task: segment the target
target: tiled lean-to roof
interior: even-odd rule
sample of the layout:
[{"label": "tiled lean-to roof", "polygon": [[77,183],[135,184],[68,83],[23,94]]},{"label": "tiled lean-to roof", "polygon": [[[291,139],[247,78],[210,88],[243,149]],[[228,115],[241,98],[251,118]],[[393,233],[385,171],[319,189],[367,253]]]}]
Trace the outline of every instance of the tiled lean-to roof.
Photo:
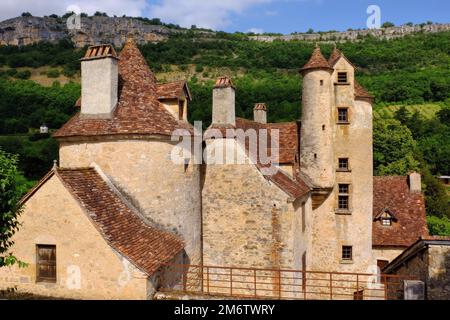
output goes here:
[{"label": "tiled lean-to roof", "polygon": [[177,81],[169,83],[162,84],[158,84],[157,87],[157,96],[159,100],[170,99],[176,99],[181,97],[184,93],[187,95],[187,99],[191,101],[192,99],[191,95],[187,86],[187,85],[186,81],[182,80],[181,81]]},{"label": "tiled lean-to roof", "polygon": [[[373,246],[396,246],[405,247],[409,246],[419,238],[428,236],[428,230],[426,221],[425,202],[422,192],[410,192],[407,176],[385,176],[383,177],[374,177],[373,182],[373,216],[375,221],[373,221]],[[377,218],[382,211],[387,211],[393,214],[397,221],[394,221],[391,226],[383,226]]]},{"label": "tiled lean-to roof", "polygon": [[149,68],[144,58],[133,41],[128,41],[119,56],[119,81],[118,104],[111,119],[89,119],[80,117],[79,113],[73,117],[53,135],[57,138],[79,136],[92,136],[122,134],[167,135],[171,135],[174,130],[179,129],[186,129],[191,130],[191,126],[187,122],[179,121],[173,116],[165,108],[158,100],[158,92],[156,78]]},{"label": "tiled lean-to roof", "polygon": [[183,250],[184,245],[182,240],[177,236],[148,225],[122,199],[107,183],[94,168],[84,168],[82,169],[57,169],[53,170],[84,209],[92,222],[111,247],[128,259],[137,267],[148,275],[152,274],[163,265],[168,263],[179,253]]}]

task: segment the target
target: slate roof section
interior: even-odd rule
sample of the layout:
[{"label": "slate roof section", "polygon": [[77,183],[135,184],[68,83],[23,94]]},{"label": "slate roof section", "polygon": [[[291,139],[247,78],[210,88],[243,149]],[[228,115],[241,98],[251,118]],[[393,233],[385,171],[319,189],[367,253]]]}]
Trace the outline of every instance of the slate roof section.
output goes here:
[{"label": "slate roof section", "polygon": [[159,100],[170,99],[176,99],[180,98],[186,91],[187,99],[192,102],[192,98],[189,89],[188,89],[186,81],[182,80],[181,81],[177,81],[169,83],[163,84],[158,84],[157,87],[157,95]]},{"label": "slate roof section", "polygon": [[125,134],[162,135],[170,136],[175,129],[186,129],[192,131],[192,126],[185,122],[179,121],[172,116],[158,100],[156,78],[149,68],[144,58],[133,41],[128,41],[119,56],[119,99],[118,104],[111,119],[88,119],[80,117],[79,113],[73,117],[54,134],[55,138],[71,137],[76,136],[95,136]]},{"label": "slate roof section", "polygon": [[110,188],[106,182],[97,172],[94,168],[83,168],[81,169],[56,169],[56,174],[62,179],[63,183],[86,211],[90,219],[108,243],[117,251],[128,259],[137,267],[148,275],[151,275],[163,265],[171,262],[173,258],[183,250],[184,244],[182,240],[175,235],[148,225]]},{"label": "slate roof section", "polygon": [[398,222],[393,222],[391,226],[382,226],[379,220],[373,221],[373,246],[380,246],[408,247],[420,237],[426,237],[429,235],[426,221],[425,202],[423,194],[419,192],[410,192],[408,182],[408,177],[404,176],[387,176],[383,177],[374,177],[373,182],[373,214],[374,220],[383,210],[389,210],[396,218]]}]

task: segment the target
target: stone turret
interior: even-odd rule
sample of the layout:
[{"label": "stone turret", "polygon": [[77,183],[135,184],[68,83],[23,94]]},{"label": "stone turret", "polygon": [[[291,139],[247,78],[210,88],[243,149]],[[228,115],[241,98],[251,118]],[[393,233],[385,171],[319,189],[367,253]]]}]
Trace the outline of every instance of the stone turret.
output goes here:
[{"label": "stone turret", "polygon": [[85,55],[81,60],[81,116],[88,118],[111,118],[113,112],[116,106],[118,99],[118,58],[114,48],[110,45],[91,46],[87,51]]},{"label": "stone turret", "polygon": [[334,168],[333,141],[332,90],[331,75],[333,70],[322,54],[320,48],[316,46],[310,59],[301,70],[303,77],[302,102],[301,151],[301,171],[310,178],[315,187],[322,188],[329,188],[333,187],[334,181]]}]

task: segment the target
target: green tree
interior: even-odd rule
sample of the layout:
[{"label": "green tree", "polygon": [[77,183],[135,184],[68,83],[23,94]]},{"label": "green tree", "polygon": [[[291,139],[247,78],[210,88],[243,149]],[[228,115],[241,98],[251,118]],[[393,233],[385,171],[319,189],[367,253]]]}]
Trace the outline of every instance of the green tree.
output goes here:
[{"label": "green tree", "polygon": [[413,170],[418,170],[419,166],[419,162],[415,160],[414,155],[416,148],[416,143],[413,138],[411,131],[397,120],[393,119],[386,120],[382,119],[374,123],[373,137],[374,153],[374,169],[377,175],[404,175]]},{"label": "green tree", "polygon": [[17,166],[17,156],[10,155],[1,150],[0,151],[0,267],[9,266],[18,263],[20,267],[24,265],[12,253],[10,250],[14,243],[11,238],[18,229],[19,225],[18,217],[20,214],[22,209],[18,203],[20,195],[17,190],[16,177],[18,175]]},{"label": "green tree", "polygon": [[386,22],[384,23],[383,23],[381,27],[384,28],[394,27],[395,25],[391,22]]}]

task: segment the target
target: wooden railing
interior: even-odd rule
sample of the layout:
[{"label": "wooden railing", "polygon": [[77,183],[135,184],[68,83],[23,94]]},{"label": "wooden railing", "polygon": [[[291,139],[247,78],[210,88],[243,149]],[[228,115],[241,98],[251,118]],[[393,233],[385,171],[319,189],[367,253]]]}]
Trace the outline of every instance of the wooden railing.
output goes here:
[{"label": "wooden railing", "polygon": [[188,294],[195,294],[254,299],[300,299],[355,300],[382,300],[403,299],[403,280],[410,280],[414,278],[395,275],[313,271],[232,267],[189,265],[169,265],[161,280],[159,291],[166,292],[180,292]]}]

